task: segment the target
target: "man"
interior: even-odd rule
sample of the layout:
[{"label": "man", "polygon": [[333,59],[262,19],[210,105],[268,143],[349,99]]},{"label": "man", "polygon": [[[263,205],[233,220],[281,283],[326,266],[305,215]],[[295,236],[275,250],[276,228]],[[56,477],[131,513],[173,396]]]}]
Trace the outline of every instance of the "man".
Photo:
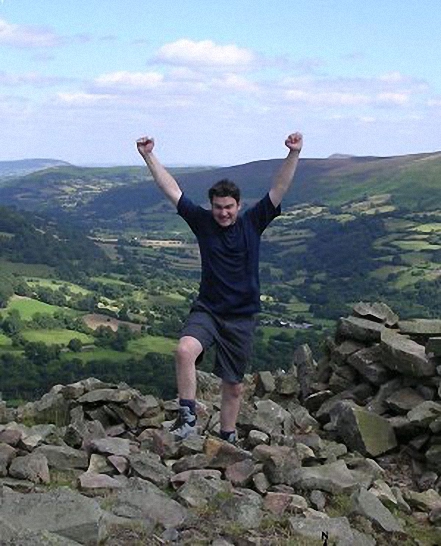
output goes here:
[{"label": "man", "polygon": [[274,179],[268,195],[241,215],[240,189],[230,180],[221,180],[209,190],[211,211],[199,207],[184,195],[176,181],[160,163],[153,153],[154,139],[147,137],[137,140],[137,147],[158,186],[173,204],[197,237],[200,249],[202,269],[199,295],[183,329],[176,353],[176,370],[180,409],[180,414],[172,429],[177,439],[183,439],[195,431],[196,419],[195,403],[196,391],[196,364],[202,357],[204,351],[214,344],[216,348],[215,372],[221,379],[221,397],[220,436],[233,444],[236,439],[236,422],[241,403],[243,378],[250,355],[255,322],[254,317],[260,309],[259,269],[259,246],[261,235],[270,222],[280,214],[280,204],[291,184],[296,170],[303,141],[301,133],[293,133],[284,141],[289,151]]}]

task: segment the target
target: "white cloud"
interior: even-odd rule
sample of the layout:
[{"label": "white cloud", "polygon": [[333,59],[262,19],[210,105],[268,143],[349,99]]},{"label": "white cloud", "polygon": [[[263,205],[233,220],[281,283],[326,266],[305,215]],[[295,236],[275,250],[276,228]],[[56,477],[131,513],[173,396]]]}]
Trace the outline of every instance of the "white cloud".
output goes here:
[{"label": "white cloud", "polygon": [[81,92],[61,92],[56,95],[60,102],[68,104],[73,105],[87,106],[112,100],[113,99],[112,95],[106,94],[96,94]]},{"label": "white cloud", "polygon": [[61,37],[56,34],[51,30],[47,28],[35,26],[22,26],[11,24],[0,18],[0,45],[4,45],[21,48],[39,48],[54,47],[60,45],[62,41]]},{"label": "white cloud", "polygon": [[155,72],[136,72],[120,71],[101,75],[93,81],[99,86],[108,86],[136,88],[148,88],[157,87],[163,80],[163,75]]},{"label": "white cloud", "polygon": [[384,74],[378,77],[379,80],[384,82],[393,83],[401,82],[405,80],[404,76],[398,71],[393,71]]},{"label": "white cloud", "polygon": [[405,93],[395,92],[386,92],[377,94],[377,99],[379,103],[385,103],[399,105],[401,106],[409,103],[409,95]]},{"label": "white cloud", "polygon": [[310,90],[293,89],[287,90],[285,95],[288,100],[322,106],[342,105],[345,106],[364,105],[369,103],[370,99],[368,95],[360,93],[354,93],[334,91],[324,92],[314,92]]},{"label": "white cloud", "polygon": [[216,82],[218,86],[224,88],[232,90],[230,91],[248,92],[255,93],[259,91],[259,86],[245,78],[239,75],[233,74],[225,74],[224,77]]},{"label": "white cloud", "polygon": [[218,45],[210,40],[206,40],[197,42],[186,39],[180,39],[178,41],[164,45],[157,51],[156,60],[166,63],[182,65],[193,65],[203,67],[216,67],[220,68],[231,67],[243,68],[251,65],[255,60],[255,55],[250,49],[240,48],[233,44],[227,45]]}]

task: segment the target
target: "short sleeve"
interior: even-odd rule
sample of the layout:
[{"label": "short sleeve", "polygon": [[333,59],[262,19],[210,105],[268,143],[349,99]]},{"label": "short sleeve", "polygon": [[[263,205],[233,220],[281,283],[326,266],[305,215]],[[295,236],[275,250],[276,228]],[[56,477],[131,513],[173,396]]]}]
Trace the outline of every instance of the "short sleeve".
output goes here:
[{"label": "short sleeve", "polygon": [[199,231],[205,220],[207,215],[207,211],[201,207],[195,204],[188,198],[183,193],[178,201],[177,208],[177,212],[187,223],[191,229],[195,234]]},{"label": "short sleeve", "polygon": [[281,207],[279,204],[276,208],[273,204],[268,194],[266,194],[265,197],[255,204],[254,206],[247,210],[245,214],[248,215],[251,221],[258,231],[260,233],[262,233],[270,223],[274,219],[281,214]]}]

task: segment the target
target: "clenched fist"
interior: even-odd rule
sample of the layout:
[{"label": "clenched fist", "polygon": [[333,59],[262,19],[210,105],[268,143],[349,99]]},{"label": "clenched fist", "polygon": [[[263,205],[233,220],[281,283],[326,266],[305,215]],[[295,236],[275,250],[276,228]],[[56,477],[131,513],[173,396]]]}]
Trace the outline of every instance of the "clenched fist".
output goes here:
[{"label": "clenched fist", "polygon": [[290,134],[285,141],[285,145],[289,148],[290,151],[296,151],[300,152],[302,148],[303,142],[303,137],[301,133],[300,132],[296,132],[291,134]]},{"label": "clenched fist", "polygon": [[150,137],[142,137],[136,141],[137,148],[139,153],[144,157],[152,152],[154,147],[154,139]]}]

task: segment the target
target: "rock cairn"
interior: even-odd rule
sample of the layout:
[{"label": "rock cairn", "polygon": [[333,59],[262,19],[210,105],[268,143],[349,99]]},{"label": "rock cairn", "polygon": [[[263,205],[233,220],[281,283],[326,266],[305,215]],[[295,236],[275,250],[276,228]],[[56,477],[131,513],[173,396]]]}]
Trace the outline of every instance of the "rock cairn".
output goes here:
[{"label": "rock cairn", "polygon": [[39,400],[12,410],[0,401],[0,545],[87,544],[163,544],[227,546],[301,544],[373,545],[378,544],[441,544],[441,320],[401,320],[383,303],[355,305],[352,316],[340,319],[334,339],[326,340],[326,356],[316,363],[307,344],[296,348],[292,369],[246,376],[245,398],[238,420],[239,442],[236,447],[218,439],[220,394],[218,380],[210,374],[198,373],[198,434],[176,443],[168,429],[178,411],[177,401],[163,401],[123,384],[107,384],[93,378],[54,387]]}]

